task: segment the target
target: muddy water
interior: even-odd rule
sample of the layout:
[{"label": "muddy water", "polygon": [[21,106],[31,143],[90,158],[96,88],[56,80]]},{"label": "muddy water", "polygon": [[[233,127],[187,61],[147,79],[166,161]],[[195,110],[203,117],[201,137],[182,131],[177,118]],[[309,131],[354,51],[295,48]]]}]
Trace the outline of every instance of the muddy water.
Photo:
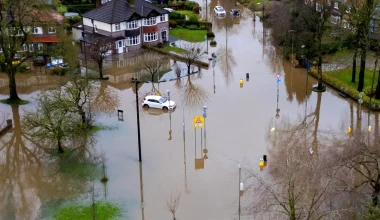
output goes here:
[{"label": "muddy water", "polygon": [[[124,121],[118,121],[116,114],[99,116],[98,124],[117,126],[116,130],[101,131],[91,152],[103,152],[106,157],[106,163],[109,181],[104,189],[99,182],[100,174],[94,177],[84,177],[61,171],[67,164],[48,157],[44,151],[29,142],[22,134],[19,121],[24,109],[31,110],[35,103],[17,108],[4,105],[0,105],[1,112],[9,113],[8,117],[14,119],[15,128],[12,132],[1,138],[0,177],[0,193],[3,199],[0,205],[0,219],[43,219],[49,215],[49,211],[70,199],[86,195],[94,179],[100,192],[98,198],[117,202],[122,205],[126,215],[131,219],[169,219],[171,215],[166,209],[166,201],[172,191],[181,192],[180,204],[176,214],[179,219],[222,220],[237,219],[238,189],[238,163],[258,169],[258,159],[268,152],[264,136],[271,127],[275,127],[282,117],[294,117],[315,112],[318,116],[317,129],[327,129],[344,130],[349,126],[358,129],[368,127],[367,114],[363,112],[361,121],[357,121],[357,103],[342,98],[334,91],[330,89],[320,95],[311,91],[312,86],[316,84],[316,80],[306,75],[305,70],[291,68],[270,43],[268,31],[263,32],[262,24],[257,20],[255,24],[248,14],[237,22],[224,24],[223,20],[213,21],[217,44],[216,48],[208,47],[209,54],[215,52],[218,57],[215,67],[181,79],[154,84],[146,83],[139,86],[139,100],[143,95],[159,90],[162,94],[171,89],[171,98],[179,107],[171,114],[158,110],[150,109],[140,110],[142,154],[142,167],[138,162],[138,156],[135,96],[136,88],[129,81],[133,74],[109,68],[110,81],[102,83],[100,88],[109,92],[102,97],[104,111],[112,111],[105,107],[112,105],[107,102],[115,96],[120,98],[120,109],[124,110]],[[193,127],[193,117],[202,114],[203,105],[207,105],[206,138],[202,136],[202,146],[200,130],[195,131]],[[38,88],[31,93],[20,91],[22,98],[31,100],[33,96],[38,95]],[[377,131],[378,115],[371,114],[370,123]],[[160,77],[167,80],[176,76],[171,69]],[[96,162],[92,158],[77,159],[91,164]],[[208,151],[206,160],[202,152],[206,147]],[[281,82],[277,83],[276,74],[280,75]],[[243,88],[238,84],[241,78],[244,82]],[[249,82],[245,78],[246,72],[250,74]],[[183,118],[185,123],[185,132],[183,132]],[[85,155],[78,153],[78,157]],[[174,64],[171,60],[169,66]]]}]

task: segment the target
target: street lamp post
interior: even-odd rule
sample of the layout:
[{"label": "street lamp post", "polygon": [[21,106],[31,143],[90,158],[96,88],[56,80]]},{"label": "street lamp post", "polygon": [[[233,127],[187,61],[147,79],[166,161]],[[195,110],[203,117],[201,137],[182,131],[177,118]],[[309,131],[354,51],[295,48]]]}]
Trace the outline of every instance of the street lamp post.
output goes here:
[{"label": "street lamp post", "polygon": [[[184,107],[185,109],[184,98],[185,93],[184,86],[184,80],[183,78],[182,85],[182,101],[183,117],[183,132],[185,132],[185,118],[184,113],[185,115],[184,111],[185,113]],[[187,68],[182,68],[182,71],[185,71],[186,69]]]},{"label": "street lamp post", "polygon": [[240,220],[241,212],[241,210],[240,199],[241,201],[240,196],[241,198],[240,193],[241,189],[240,184],[241,186],[241,166],[239,163],[239,182],[238,187],[239,185],[238,189],[239,195],[239,202],[238,207],[239,205],[238,210],[239,220]]},{"label": "street lamp post", "polygon": [[138,137],[138,147],[139,155],[139,159],[140,163],[142,161],[141,150],[141,142],[140,131],[140,127],[139,110],[139,105],[138,88],[138,84],[141,83],[141,82],[136,79],[135,78],[136,95],[136,105],[137,117],[137,121]]},{"label": "street lamp post", "polygon": [[[169,138],[168,140],[171,140],[172,139],[172,135],[171,122],[171,111],[169,111],[169,117],[170,123]],[[170,108],[170,98],[171,100],[170,94],[170,90],[167,90],[169,103],[169,110]]]}]

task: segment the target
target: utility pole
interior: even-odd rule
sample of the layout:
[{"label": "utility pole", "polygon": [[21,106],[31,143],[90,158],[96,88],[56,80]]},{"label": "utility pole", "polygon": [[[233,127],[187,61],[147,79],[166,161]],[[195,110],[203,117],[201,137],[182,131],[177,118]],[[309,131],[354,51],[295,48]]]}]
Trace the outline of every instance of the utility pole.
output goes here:
[{"label": "utility pole", "polygon": [[136,105],[137,117],[137,121],[138,137],[138,147],[139,155],[139,159],[140,163],[142,161],[141,150],[141,145],[140,128],[139,111],[139,105],[138,88],[138,84],[140,83],[142,82],[140,82],[136,79],[135,78],[136,95]]}]

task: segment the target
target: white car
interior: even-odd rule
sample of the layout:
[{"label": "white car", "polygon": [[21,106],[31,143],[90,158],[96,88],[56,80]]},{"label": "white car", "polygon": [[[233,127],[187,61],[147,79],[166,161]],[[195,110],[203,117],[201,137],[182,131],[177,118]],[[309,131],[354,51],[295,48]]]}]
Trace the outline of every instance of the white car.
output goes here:
[{"label": "white car", "polygon": [[221,6],[215,6],[214,11],[214,13],[218,16],[225,16],[226,14],[226,13],[225,9]]},{"label": "white car", "polygon": [[173,12],[175,10],[171,8],[162,8],[165,10],[169,12]]},{"label": "white car", "polygon": [[176,108],[176,104],[174,101],[170,100],[170,102],[165,98],[160,96],[154,95],[150,95],[152,96],[146,96],[143,101],[142,106],[148,108],[156,108],[166,110],[172,110]]}]

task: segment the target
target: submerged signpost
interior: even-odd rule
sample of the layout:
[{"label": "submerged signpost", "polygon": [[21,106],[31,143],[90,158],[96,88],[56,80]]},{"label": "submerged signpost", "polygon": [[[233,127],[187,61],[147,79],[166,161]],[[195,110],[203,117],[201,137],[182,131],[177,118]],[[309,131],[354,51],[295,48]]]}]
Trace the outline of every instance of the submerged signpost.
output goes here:
[{"label": "submerged signpost", "polygon": [[202,116],[195,116],[193,119],[194,132],[195,136],[195,169],[204,169],[204,159],[203,157],[198,159],[197,156],[197,150],[196,152],[197,146],[197,139],[196,141],[197,133],[197,129],[201,129],[201,146],[202,144],[202,130],[204,127],[204,117]]}]

